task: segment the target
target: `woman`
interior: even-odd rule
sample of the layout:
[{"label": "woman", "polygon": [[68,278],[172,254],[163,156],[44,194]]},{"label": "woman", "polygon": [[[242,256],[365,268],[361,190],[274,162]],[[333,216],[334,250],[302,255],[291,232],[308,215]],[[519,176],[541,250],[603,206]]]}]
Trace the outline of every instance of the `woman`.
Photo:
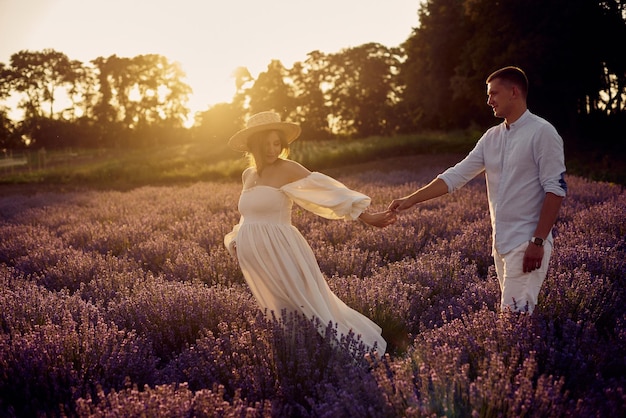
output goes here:
[{"label": "woman", "polygon": [[261,112],[250,117],[245,128],[229,139],[229,146],[234,150],[247,152],[251,159],[251,164],[242,174],[243,189],[239,201],[240,222],[225,236],[224,243],[231,255],[237,258],[246,281],[260,306],[268,312],[299,311],[309,318],[317,317],[323,325],[336,324],[339,335],[347,335],[351,331],[370,349],[374,349],[382,356],[387,344],[381,335],[381,328],[365,316],[349,307],[331,291],[320,270],[312,250],[301,234],[291,223],[291,209],[294,202],[303,208],[328,219],[358,219],[370,225],[382,227],[395,222],[395,214],[390,211],[375,213],[364,212],[371,202],[369,197],[349,189],[339,182],[323,174],[310,171],[298,163],[287,158],[289,144],[300,135],[300,125],[281,121],[278,114],[271,112]]}]

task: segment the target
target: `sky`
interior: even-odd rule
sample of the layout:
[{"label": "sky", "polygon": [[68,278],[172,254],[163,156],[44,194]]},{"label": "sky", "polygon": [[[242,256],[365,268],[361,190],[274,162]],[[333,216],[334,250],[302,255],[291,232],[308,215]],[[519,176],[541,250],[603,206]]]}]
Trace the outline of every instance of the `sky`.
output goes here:
[{"label": "sky", "polygon": [[265,69],[272,59],[280,60],[287,69],[295,62],[304,61],[309,52],[316,50],[326,53],[335,53],[342,49],[374,42],[390,47],[398,46],[407,39],[418,24],[417,11],[422,0],[139,0],[0,0],[0,62],[9,63],[11,55],[22,50],[39,51],[50,48],[67,55],[69,59],[86,63],[98,57],[132,57],[145,54],[158,54],[180,64],[193,91],[188,104],[192,111],[205,110],[215,103],[231,101],[235,92],[235,81],[232,77],[233,69],[246,66],[254,78]]}]

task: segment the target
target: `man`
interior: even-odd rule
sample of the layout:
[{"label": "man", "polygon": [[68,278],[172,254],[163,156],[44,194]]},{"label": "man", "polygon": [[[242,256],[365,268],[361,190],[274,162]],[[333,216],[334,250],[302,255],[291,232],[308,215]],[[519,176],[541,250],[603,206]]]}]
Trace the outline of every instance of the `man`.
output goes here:
[{"label": "man", "polygon": [[501,291],[501,310],[534,312],[540,288],[546,276],[553,245],[552,229],[566,193],[563,141],[553,126],[545,120],[531,113],[527,108],[528,81],[524,72],[518,67],[505,67],[491,74],[487,79],[487,102],[496,117],[505,119],[502,123],[487,130],[470,153],[461,162],[443,172],[427,185],[402,198],[393,200],[388,209],[396,211],[409,209],[416,204],[457,190],[481,172],[485,172],[492,229],[492,250]]}]

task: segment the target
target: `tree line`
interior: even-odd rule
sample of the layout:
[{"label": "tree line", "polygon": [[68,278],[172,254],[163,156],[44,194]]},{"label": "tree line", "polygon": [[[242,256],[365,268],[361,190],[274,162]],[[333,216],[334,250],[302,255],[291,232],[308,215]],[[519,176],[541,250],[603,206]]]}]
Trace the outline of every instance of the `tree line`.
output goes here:
[{"label": "tree line", "polygon": [[233,71],[236,93],[230,103],[220,103],[194,115],[194,126],[185,128],[191,89],[184,81],[185,75],[179,64],[154,54],[131,57],[99,57],[87,63],[77,61],[56,50],[20,51],[12,55],[8,64],[0,63],[0,101],[17,96],[24,118],[11,121],[7,106],[0,108],[0,148],[123,147],[131,148],[172,144],[196,140],[222,141],[242,126],[247,114],[272,109],[302,125],[305,139],[383,136],[413,133],[426,130],[483,129],[495,122],[486,105],[485,77],[504,65],[518,65],[527,72],[531,85],[529,103],[531,110],[553,122],[569,142],[624,147],[626,140],[626,55],[626,0],[498,0],[425,0],[416,11],[419,23],[405,42],[393,48],[373,42],[332,53],[313,51],[289,69],[275,59],[254,79],[244,66]]}]

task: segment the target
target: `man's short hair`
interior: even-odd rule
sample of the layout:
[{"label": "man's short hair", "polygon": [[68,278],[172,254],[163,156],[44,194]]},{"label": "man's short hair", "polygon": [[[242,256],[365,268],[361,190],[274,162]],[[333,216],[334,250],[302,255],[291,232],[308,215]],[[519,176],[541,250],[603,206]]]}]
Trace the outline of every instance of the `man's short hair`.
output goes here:
[{"label": "man's short hair", "polygon": [[529,83],[527,76],[521,68],[513,66],[507,66],[496,71],[489,75],[485,83],[489,83],[495,79],[499,79],[517,86],[520,90],[525,98],[528,94]]}]

